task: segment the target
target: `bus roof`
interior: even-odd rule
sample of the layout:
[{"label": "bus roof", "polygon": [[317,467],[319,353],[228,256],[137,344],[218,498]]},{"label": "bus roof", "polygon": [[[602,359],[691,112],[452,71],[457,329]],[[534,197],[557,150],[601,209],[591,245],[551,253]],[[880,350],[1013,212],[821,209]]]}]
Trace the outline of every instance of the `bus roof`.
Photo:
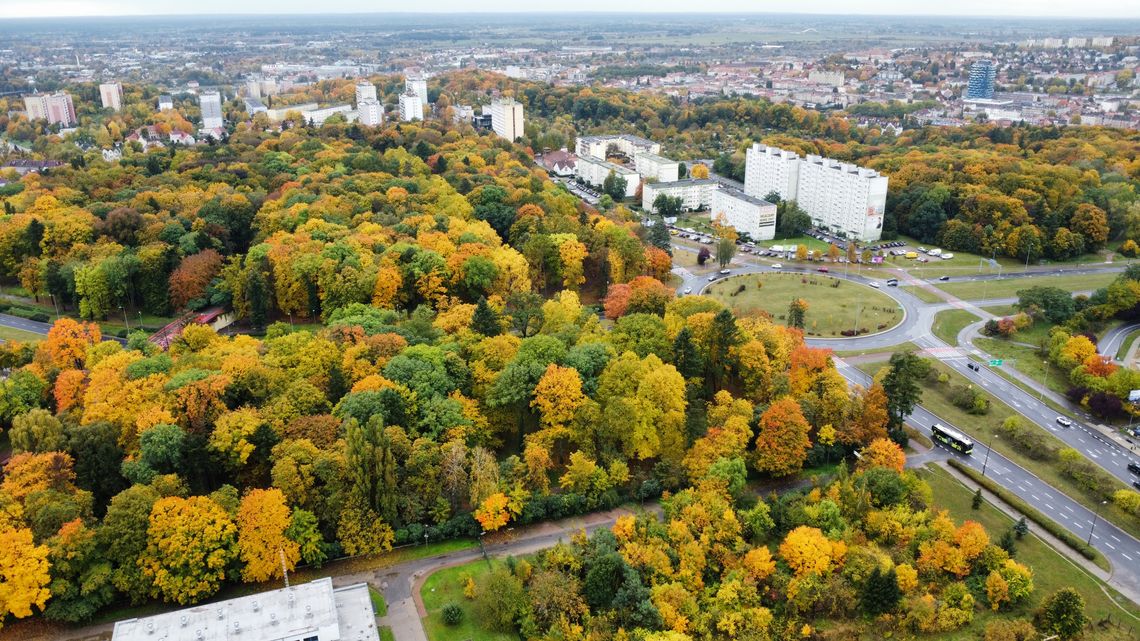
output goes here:
[{"label": "bus roof", "polygon": [[953,437],[966,443],[973,443],[972,439],[959,431],[953,428],[948,427],[937,422],[934,427],[949,436]]}]

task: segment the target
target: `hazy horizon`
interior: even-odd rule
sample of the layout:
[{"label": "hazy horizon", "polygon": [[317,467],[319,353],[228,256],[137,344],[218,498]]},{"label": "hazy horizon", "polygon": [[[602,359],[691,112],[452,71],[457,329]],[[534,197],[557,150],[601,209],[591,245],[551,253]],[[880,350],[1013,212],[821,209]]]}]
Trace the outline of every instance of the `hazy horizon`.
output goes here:
[{"label": "hazy horizon", "polygon": [[802,0],[793,11],[780,10],[780,5],[744,0],[725,0],[713,7],[694,12],[691,2],[678,0],[628,0],[620,11],[612,9],[612,3],[595,0],[581,0],[573,11],[556,4],[547,9],[522,0],[489,0],[473,11],[471,3],[452,0],[439,0],[430,6],[410,11],[377,7],[368,0],[328,0],[313,10],[312,3],[302,0],[249,0],[236,11],[234,3],[223,0],[200,0],[191,5],[173,0],[15,0],[5,11],[7,15],[0,19],[70,17],[223,16],[368,14],[417,15],[451,14],[490,15],[505,13],[567,15],[598,14],[807,15],[982,18],[1020,17],[1029,18],[1140,19],[1140,3],[1121,0],[1064,0],[1046,3],[1028,0],[1009,0],[999,3],[976,0],[963,0],[948,10],[947,5],[937,5],[937,11],[926,10],[930,5],[900,0],[868,0],[856,6],[838,0]]}]

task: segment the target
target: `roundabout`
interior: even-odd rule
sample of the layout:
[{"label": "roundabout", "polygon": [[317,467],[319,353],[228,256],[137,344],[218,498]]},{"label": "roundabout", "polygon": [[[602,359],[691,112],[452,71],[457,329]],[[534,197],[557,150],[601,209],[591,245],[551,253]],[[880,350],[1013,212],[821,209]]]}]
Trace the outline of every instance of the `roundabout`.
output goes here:
[{"label": "roundabout", "polygon": [[900,325],[906,317],[906,311],[895,299],[879,290],[856,281],[822,273],[781,271],[777,272],[740,274],[720,279],[706,286],[702,293],[719,301],[739,315],[746,316],[764,312],[779,324],[787,324],[790,305],[794,299],[803,299],[807,304],[803,326],[807,338],[837,338],[861,336],[885,332]]}]

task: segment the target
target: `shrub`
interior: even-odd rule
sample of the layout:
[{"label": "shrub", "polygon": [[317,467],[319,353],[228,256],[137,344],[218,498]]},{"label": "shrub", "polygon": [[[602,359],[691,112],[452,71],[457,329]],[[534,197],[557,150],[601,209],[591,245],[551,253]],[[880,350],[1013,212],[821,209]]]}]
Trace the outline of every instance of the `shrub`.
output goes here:
[{"label": "shrub", "polygon": [[1140,516],[1140,493],[1127,489],[1120,489],[1113,493],[1113,502],[1124,511],[1136,516]]},{"label": "shrub", "polygon": [[1016,416],[1011,416],[1004,421],[1000,427],[1001,436],[1017,450],[1036,460],[1045,461],[1051,461],[1056,459],[1059,448],[1052,439],[1042,438],[1037,429],[1025,425],[1021,418]]},{"label": "shrub", "polygon": [[452,626],[456,626],[462,622],[464,615],[463,609],[457,604],[453,602],[449,602],[444,605],[441,612],[443,622],[447,625]]}]

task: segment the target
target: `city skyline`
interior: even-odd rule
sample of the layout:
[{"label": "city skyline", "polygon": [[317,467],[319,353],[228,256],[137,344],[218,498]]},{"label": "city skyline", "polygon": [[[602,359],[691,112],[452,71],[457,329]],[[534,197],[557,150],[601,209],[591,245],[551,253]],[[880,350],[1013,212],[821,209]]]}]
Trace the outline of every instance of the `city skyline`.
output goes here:
[{"label": "city skyline", "polygon": [[[1140,5],[1122,0],[1063,1],[1043,4],[1026,0],[1013,0],[998,4],[976,0],[965,0],[952,6],[939,5],[931,11],[930,5],[912,3],[899,0],[870,0],[855,7],[838,0],[810,0],[796,4],[795,11],[780,11],[782,5],[774,3],[757,3],[744,0],[728,0],[694,12],[691,3],[680,0],[633,0],[622,5],[622,10],[614,11],[612,3],[597,0],[586,0],[576,5],[576,13],[713,13],[856,15],[999,17],[1003,16],[1129,18],[1140,17]],[[548,9],[520,0],[494,0],[479,5],[479,11],[471,11],[469,3],[446,0],[410,12],[391,9],[366,0],[331,0],[314,8],[312,4],[298,0],[281,0],[277,2],[254,0],[235,9],[235,4],[218,0],[204,0],[190,5],[170,0],[17,0],[5,9],[9,18],[80,16],[217,15],[375,13],[570,13],[557,4]]]}]

